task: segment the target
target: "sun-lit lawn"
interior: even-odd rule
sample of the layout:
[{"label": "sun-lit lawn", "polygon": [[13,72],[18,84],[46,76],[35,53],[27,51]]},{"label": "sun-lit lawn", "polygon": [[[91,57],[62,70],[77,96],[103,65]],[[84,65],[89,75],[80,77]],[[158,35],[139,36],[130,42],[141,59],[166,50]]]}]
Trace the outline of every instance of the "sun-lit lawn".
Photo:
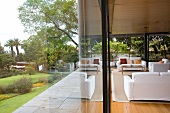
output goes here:
[{"label": "sun-lit lawn", "polygon": [[[69,74],[70,73],[60,73],[56,74],[60,77],[58,77],[51,83],[49,83],[43,86],[42,84],[42,86],[37,88],[33,88],[31,92],[26,94],[19,95],[5,100],[0,101],[0,113],[11,113],[17,109],[30,100],[41,93],[42,92],[47,89],[55,83],[59,81],[63,78]],[[6,78],[4,78],[0,79],[0,85],[3,84],[7,84],[5,85],[11,84],[18,79],[22,77],[31,77],[33,83],[34,83],[38,82],[40,78],[45,78],[50,77],[48,76],[53,77],[49,75],[52,75],[50,74],[41,73],[37,73],[34,75],[29,75],[27,74],[23,75],[19,75]]]},{"label": "sun-lit lawn", "polygon": [[3,84],[1,85],[6,85],[11,84],[15,81],[22,77],[31,77],[33,83],[34,83],[38,82],[39,78],[48,78],[46,77],[50,76],[50,74],[42,73],[35,73],[37,74],[33,75],[26,74],[14,76],[5,78],[1,78],[0,81],[0,85]]},{"label": "sun-lit lawn", "polygon": [[21,95],[8,99],[1,101],[0,102],[0,113],[11,113],[17,109],[30,100],[45,90],[49,87],[50,87],[50,85],[47,85],[43,86],[39,88],[35,88],[32,92],[25,94]]}]

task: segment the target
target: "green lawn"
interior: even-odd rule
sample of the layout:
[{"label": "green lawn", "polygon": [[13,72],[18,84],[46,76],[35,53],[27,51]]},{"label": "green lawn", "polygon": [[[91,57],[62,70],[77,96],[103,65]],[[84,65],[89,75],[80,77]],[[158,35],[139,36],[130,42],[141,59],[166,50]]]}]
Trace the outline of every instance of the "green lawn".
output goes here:
[{"label": "green lawn", "polygon": [[17,109],[30,100],[45,90],[49,87],[51,86],[45,85],[47,86],[42,86],[44,87],[34,89],[32,92],[25,94],[14,97],[6,100],[0,101],[0,113],[11,113]]},{"label": "green lawn", "polygon": [[32,82],[34,83],[38,81],[40,79],[38,78],[43,78],[44,77],[45,78],[49,76],[50,76],[50,74],[40,73],[35,73],[37,74],[33,75],[26,74],[14,76],[5,78],[1,78],[0,81],[0,86],[1,84],[6,85],[11,84],[18,79],[22,77],[31,77],[32,78]]},{"label": "green lawn", "polygon": [[[68,75],[70,73],[64,73],[61,75],[61,73],[59,73],[61,76],[57,79],[51,84],[46,85],[39,88],[37,88],[33,89],[30,93],[25,94],[10,98],[11,99],[5,99],[7,100],[0,101],[0,113],[11,113],[17,109],[30,100],[48,88],[55,83],[59,81],[64,77]],[[27,74],[23,75],[19,75],[6,78],[4,78],[0,79],[0,84],[7,84],[5,85],[13,83],[13,81],[15,81],[20,78],[24,76],[25,77],[30,77],[32,78],[32,82],[34,83],[38,81],[40,79],[38,78],[46,77],[50,76],[50,74],[40,73],[36,73],[35,75],[31,75],[31,76]]]}]

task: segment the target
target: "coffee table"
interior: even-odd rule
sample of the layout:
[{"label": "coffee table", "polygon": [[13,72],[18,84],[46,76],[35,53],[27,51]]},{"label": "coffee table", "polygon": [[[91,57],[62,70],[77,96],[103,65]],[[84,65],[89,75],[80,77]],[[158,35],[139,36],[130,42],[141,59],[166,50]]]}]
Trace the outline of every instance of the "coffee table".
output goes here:
[{"label": "coffee table", "polygon": [[122,66],[122,75],[123,73],[123,69],[126,68],[133,68],[131,67],[136,68],[141,68],[143,72],[144,70],[145,72],[145,67],[143,65],[139,65],[131,66],[133,65],[129,65],[125,66]]}]

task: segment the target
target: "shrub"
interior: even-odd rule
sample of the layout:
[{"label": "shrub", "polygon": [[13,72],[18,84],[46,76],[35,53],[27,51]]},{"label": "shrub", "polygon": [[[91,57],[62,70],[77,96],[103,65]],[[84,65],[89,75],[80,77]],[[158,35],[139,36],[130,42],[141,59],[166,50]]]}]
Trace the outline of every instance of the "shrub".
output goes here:
[{"label": "shrub", "polygon": [[49,76],[48,79],[48,83],[52,83],[54,81],[53,76]]},{"label": "shrub", "polygon": [[48,83],[48,78],[40,78],[39,81],[39,83]]},{"label": "shrub", "polygon": [[5,94],[6,92],[6,86],[4,85],[0,85],[0,94]]},{"label": "shrub", "polygon": [[24,77],[22,78],[21,78],[14,83],[16,88],[17,93],[22,93],[22,94],[30,92],[32,87],[32,83],[31,79]]},{"label": "shrub", "polygon": [[5,87],[6,93],[15,93],[16,92],[16,88],[14,84],[10,84]]},{"label": "shrub", "polygon": [[35,69],[33,67],[29,66],[28,67],[27,65],[26,70],[29,75],[34,75],[35,73]]}]

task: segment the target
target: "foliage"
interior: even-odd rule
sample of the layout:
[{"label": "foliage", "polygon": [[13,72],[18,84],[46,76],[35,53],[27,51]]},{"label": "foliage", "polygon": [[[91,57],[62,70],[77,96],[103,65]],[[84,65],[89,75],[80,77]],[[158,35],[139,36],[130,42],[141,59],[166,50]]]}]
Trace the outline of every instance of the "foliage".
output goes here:
[{"label": "foliage", "polygon": [[4,47],[1,46],[1,43],[0,45],[0,54],[4,53]]},{"label": "foliage", "polygon": [[[2,101],[0,101],[0,108],[1,112],[6,113],[10,113],[17,109],[30,100],[41,93],[42,92],[51,86],[53,84],[48,84],[50,85],[46,85],[39,88],[34,88],[33,91],[32,91],[29,93],[24,94],[16,96],[12,98],[7,99]],[[60,76],[62,77],[58,80],[55,80],[55,83],[60,80],[64,77],[68,75],[70,73],[67,73],[63,74],[55,74],[56,76]],[[38,77],[41,77],[46,75],[48,74],[43,75],[41,72],[39,75],[38,73]],[[35,75],[33,76],[31,77],[33,77],[37,76]],[[11,103],[15,103],[16,104],[11,104]],[[15,77],[17,77],[16,75]],[[7,108],[9,109],[6,109]]]},{"label": "foliage", "polygon": [[47,56],[48,62],[48,66],[51,67],[52,65],[56,65],[57,61],[62,59],[63,60],[67,63],[72,62],[76,63],[78,60],[78,53],[77,48],[71,45],[68,45],[67,43],[67,39],[63,37],[63,38],[59,40],[55,38],[49,39],[48,42],[49,42],[48,47],[48,52]]},{"label": "foliage", "polygon": [[[126,53],[127,51],[127,44],[124,44],[120,42],[116,41],[110,41],[109,45],[110,43],[110,51],[113,55],[114,53],[116,58],[118,54],[119,53]],[[93,49],[94,53],[99,54],[103,53],[102,52],[102,42],[99,43],[93,46],[95,47]]]},{"label": "foliage", "polygon": [[16,89],[17,92],[22,94],[27,93],[29,93],[31,90],[32,86],[32,82],[30,78],[23,77],[18,80],[14,82]]},{"label": "foliage", "polygon": [[23,77],[31,78],[32,82],[32,83],[36,83],[39,82],[40,77],[41,78],[48,78],[46,77],[50,76],[50,74],[42,73],[36,73],[35,75],[31,76],[30,76],[27,74],[20,75],[14,76],[9,77],[0,79],[0,85],[6,85],[11,84],[15,81]]},{"label": "foliage", "polygon": [[53,83],[54,81],[58,81],[65,77],[66,76],[68,75],[66,74],[61,74],[55,73],[57,74],[54,74],[48,77],[48,83]]},{"label": "foliage", "polygon": [[17,39],[19,38],[14,38],[13,42],[17,52],[17,59],[15,60],[20,61],[20,60],[19,57],[20,59],[19,54],[20,54],[19,51],[19,47],[21,44],[21,40]]},{"label": "foliage", "polygon": [[34,68],[31,66],[27,66],[25,69],[28,74],[30,75],[34,75],[36,73]]},{"label": "foliage", "polygon": [[5,94],[6,92],[6,86],[4,85],[0,85],[0,94]]},{"label": "foliage", "polygon": [[15,64],[15,60],[14,59],[10,54],[9,54],[4,53],[0,54],[0,70],[5,70],[6,67],[9,72],[10,69],[10,65]]},{"label": "foliage", "polygon": [[[24,56],[26,61],[29,62],[35,62],[36,66],[34,67],[37,67],[37,65],[42,65],[46,66],[47,62],[47,50],[46,41],[45,32],[41,31],[43,32],[39,32],[37,35],[33,35],[26,40],[23,41],[22,48],[23,48],[25,52]],[[46,67],[43,68],[46,69]]]},{"label": "foliage", "polygon": [[36,87],[41,87],[45,85],[44,83],[37,83],[33,84],[34,89]]},{"label": "foliage", "polygon": [[14,40],[12,39],[11,39],[7,41],[5,45],[5,46],[10,48],[11,50],[11,55],[14,59],[14,52],[13,48],[14,44]]},{"label": "foliage", "polygon": [[48,38],[48,50],[47,48],[48,52],[47,52],[48,54],[47,55],[48,65],[52,65],[56,63],[57,61],[62,59],[65,54],[68,54],[73,47],[67,44],[68,40],[66,37],[61,37],[60,39],[56,38]]},{"label": "foliage", "polygon": [[91,38],[82,38],[80,42],[81,42],[80,45],[81,49],[80,47],[80,56],[83,58],[89,58],[91,54],[92,50],[91,52],[90,39]]},{"label": "foliage", "polygon": [[[79,57],[78,50],[74,47],[70,46],[70,47],[66,53],[64,54],[63,59],[65,61],[68,63],[69,63],[73,62],[75,67],[76,67],[76,63],[79,61]],[[69,54],[68,55],[68,53],[69,53]]]},{"label": "foliage", "polygon": [[16,88],[15,84],[8,84],[5,89],[5,90],[7,94],[12,93],[16,93]]},{"label": "foliage", "polygon": [[1,70],[0,73],[0,78],[4,78],[17,75],[21,75],[26,73],[27,72],[23,70],[13,69],[8,70],[10,71],[6,70]]},{"label": "foliage", "polygon": [[[2,113],[10,113],[14,112],[14,110],[18,109],[20,107],[24,104],[38,95],[48,88],[50,87],[48,85],[44,85],[46,86],[43,86],[39,88],[35,88],[32,92],[16,96],[12,98],[7,99],[2,101],[0,101],[0,109]],[[16,104],[13,104],[14,103]]]},{"label": "foliage", "polygon": [[[77,5],[75,0],[67,1],[69,0],[57,0],[53,1],[49,0],[27,0],[23,5],[18,8],[19,12],[19,18],[24,26],[25,27],[25,31],[28,32],[32,33],[35,32],[40,31],[45,28],[47,28],[49,28],[51,33],[52,30],[54,32],[55,30],[56,35],[51,35],[53,36],[52,37],[57,35],[57,37],[61,34],[65,36],[71,40],[72,42],[78,46],[77,43],[71,38],[75,35],[73,34],[77,34],[78,26],[78,19],[77,10]],[[51,37],[50,33],[46,35],[50,37]],[[47,33],[48,33],[48,29],[47,29]]]},{"label": "foliage", "polygon": [[40,78],[38,82],[41,83],[46,83],[44,84],[48,83],[48,78]]},{"label": "foliage", "polygon": [[19,94],[0,94],[0,101],[14,97],[18,95]]}]

